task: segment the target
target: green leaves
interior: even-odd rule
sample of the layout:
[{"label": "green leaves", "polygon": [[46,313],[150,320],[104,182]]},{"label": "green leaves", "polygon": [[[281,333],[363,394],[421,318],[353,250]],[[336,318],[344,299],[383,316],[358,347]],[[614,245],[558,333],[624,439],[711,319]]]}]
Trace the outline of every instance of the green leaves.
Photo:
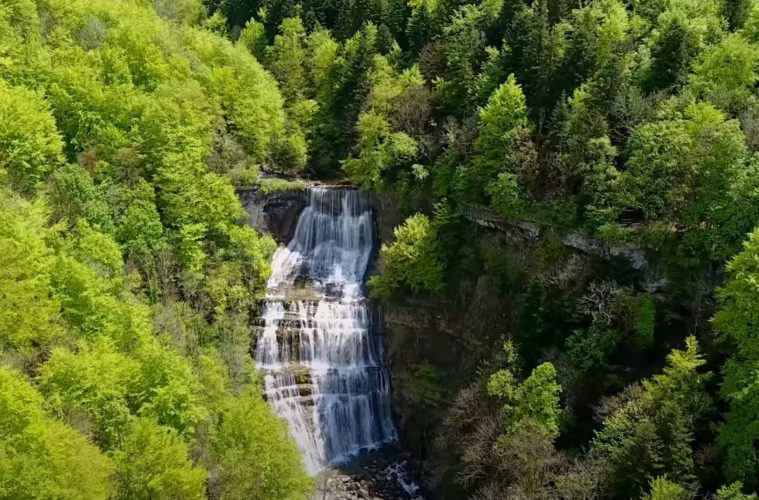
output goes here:
[{"label": "green leaves", "polygon": [[44,176],[62,161],[63,144],[48,104],[40,94],[23,87],[12,87],[0,78],[0,179],[7,175],[12,186],[23,193],[29,194],[33,193]]},{"label": "green leaves", "polygon": [[442,253],[438,246],[436,229],[425,215],[417,214],[408,218],[402,226],[397,227],[394,231],[395,238],[392,244],[383,244],[381,251],[381,259],[382,273],[370,278],[369,285],[373,294],[383,300],[388,300],[400,289],[406,288],[414,292],[428,293],[442,295],[444,291]]},{"label": "green leaves", "polygon": [[50,232],[45,226],[44,212],[38,204],[33,205],[4,190],[0,190],[0,291],[0,344],[5,348],[26,350],[35,345],[47,345],[61,336],[63,332],[58,312],[61,304],[51,295],[51,270],[54,264],[53,252],[46,245],[44,239]]},{"label": "green leaves", "polygon": [[[235,44],[199,26],[206,10],[199,0],[107,1],[19,1],[0,5],[0,337],[0,498],[204,498],[211,490],[216,498],[304,498],[312,487],[289,435],[261,396],[249,352],[249,313],[264,289],[274,242],[241,225],[244,211],[229,178],[236,167],[257,174],[259,164],[298,170],[305,164],[306,144],[301,128],[316,111],[313,102],[287,116],[277,82],[242,45]],[[236,423],[223,429],[236,455],[210,441],[228,417]],[[261,431],[257,443],[237,444],[233,439],[245,425]],[[243,401],[254,409],[233,420],[228,405]],[[23,370],[24,375],[6,369],[7,364]],[[257,461],[244,463],[249,450]]]},{"label": "green leaves", "polygon": [[255,500],[266,500],[279,497],[284,500],[295,500],[305,497],[313,486],[313,479],[305,474],[300,464],[298,451],[288,434],[285,422],[274,416],[257,391],[249,389],[239,395],[226,401],[221,412],[221,423],[212,436],[212,442],[221,468],[215,481],[223,485],[221,499],[249,498]]},{"label": "green leaves", "polygon": [[[711,408],[705,385],[712,374],[703,372],[704,361],[694,337],[688,337],[685,350],[674,350],[667,356],[667,364],[662,373],[643,381],[642,386],[631,386],[604,405],[611,410],[603,421],[603,428],[597,432],[593,440],[590,455],[608,472],[607,494],[614,496],[640,496],[652,486],[651,498],[664,498],[656,495],[683,490],[691,492],[695,483],[692,443],[696,427]],[[661,480],[661,475],[671,478],[676,483]]]},{"label": "green leaves", "polygon": [[73,428],[49,417],[43,411],[43,398],[21,375],[4,368],[0,367],[0,461],[0,496],[7,498],[60,498],[103,499],[110,498],[113,493],[112,476],[114,469],[114,463],[83,436]]},{"label": "green leaves", "polygon": [[756,418],[756,410],[759,404],[759,380],[756,375],[759,364],[759,342],[756,333],[756,327],[759,316],[756,299],[759,288],[759,246],[759,235],[754,231],[742,250],[728,265],[729,279],[718,295],[720,307],[713,320],[714,327],[729,348],[730,356],[724,366],[725,379],[722,388],[722,396],[730,406],[725,424],[720,428],[719,442],[726,455],[727,474],[730,480],[744,480],[751,488],[755,487],[756,455],[753,443],[759,434],[759,422]]},{"label": "green leaves", "polygon": [[145,500],[153,498],[196,499],[205,498],[205,487],[206,471],[199,467],[194,467],[189,457],[188,448],[175,431],[158,425],[149,418],[138,418],[131,423],[129,431],[120,449],[114,453],[114,461],[117,467],[118,488],[116,498],[123,499],[140,499]]},{"label": "green leaves", "polygon": [[388,120],[375,112],[361,114],[358,123],[359,140],[358,142],[359,156],[343,160],[343,167],[350,178],[365,189],[380,188],[383,184],[383,174],[392,168],[409,163],[417,153],[417,145],[416,141],[403,132],[391,132]]},{"label": "green leaves", "polygon": [[478,115],[478,136],[474,144],[475,154],[472,164],[459,167],[457,173],[458,194],[463,200],[481,202],[486,194],[490,196],[493,206],[506,217],[518,216],[525,203],[523,202],[522,185],[534,172],[530,171],[532,151],[529,135],[530,131],[525,97],[513,74],[491,94],[485,107],[480,109]]},{"label": "green leaves", "polygon": [[504,419],[507,427],[507,432],[521,425],[523,421],[528,420],[536,423],[542,426],[550,436],[554,437],[558,436],[559,429],[558,425],[560,412],[559,401],[560,386],[556,381],[556,371],[552,363],[543,363],[535,368],[527,378],[519,383],[510,370],[500,370],[490,376],[487,385],[488,394],[496,397],[503,402]]}]

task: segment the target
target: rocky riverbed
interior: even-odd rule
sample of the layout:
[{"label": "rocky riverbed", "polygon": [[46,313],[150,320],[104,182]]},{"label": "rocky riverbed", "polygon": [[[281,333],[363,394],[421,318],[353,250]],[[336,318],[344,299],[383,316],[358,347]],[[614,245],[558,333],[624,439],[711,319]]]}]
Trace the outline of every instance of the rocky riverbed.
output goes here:
[{"label": "rocky riverbed", "polygon": [[353,463],[344,467],[330,469],[321,474],[318,479],[317,492],[311,500],[420,500],[424,499],[423,493],[413,478],[413,469],[406,459],[394,453],[378,451],[373,451],[367,453]]}]

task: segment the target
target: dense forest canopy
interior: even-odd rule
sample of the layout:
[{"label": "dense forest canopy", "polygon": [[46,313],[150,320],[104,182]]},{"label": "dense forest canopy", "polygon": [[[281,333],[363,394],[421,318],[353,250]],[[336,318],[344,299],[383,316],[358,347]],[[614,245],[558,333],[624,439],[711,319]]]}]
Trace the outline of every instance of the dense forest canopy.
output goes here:
[{"label": "dense forest canopy", "polygon": [[304,139],[288,118],[277,82],[246,49],[213,32],[199,2],[13,1],[0,3],[0,291],[0,498],[302,498],[312,487],[283,422],[271,414],[250,358],[250,315],[267,279],[273,241],[240,224],[243,211],[230,179],[248,178],[265,161],[287,170],[304,161]]},{"label": "dense forest canopy", "polygon": [[[250,358],[250,328],[265,287],[274,241],[246,226],[235,188],[257,186],[263,191],[293,188],[287,181],[259,178],[260,171],[326,180],[344,176],[360,187],[394,196],[407,218],[382,247],[379,271],[368,283],[376,299],[393,302],[415,294],[454,304],[479,275],[514,312],[474,374],[446,386],[438,367],[419,363],[411,393],[421,407],[451,397],[436,445],[446,451],[450,494],[483,498],[546,498],[755,499],[759,484],[759,181],[759,3],[751,0],[303,0],[2,0],[0,9],[0,498],[305,498],[313,488],[284,425],[262,399],[261,380]],[[620,269],[582,262],[561,244],[567,231],[616,248],[642,249],[655,257],[666,287],[634,280]],[[543,230],[530,259],[479,244],[461,214],[473,210]]]}]

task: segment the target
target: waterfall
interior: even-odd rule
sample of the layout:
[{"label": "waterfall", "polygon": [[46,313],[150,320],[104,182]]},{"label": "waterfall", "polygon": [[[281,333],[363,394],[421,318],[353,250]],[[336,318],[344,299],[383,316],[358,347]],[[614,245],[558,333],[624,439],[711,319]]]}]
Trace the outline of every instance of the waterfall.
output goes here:
[{"label": "waterfall", "polygon": [[262,320],[263,324],[256,335],[255,356],[258,368],[264,370],[266,395],[276,412],[286,420],[309,472],[315,474],[328,465],[345,462],[364,449],[376,448],[397,438],[391,415],[389,377],[385,369],[376,308],[365,298],[363,283],[374,246],[374,229],[370,201],[366,195],[354,189],[312,188],[309,192],[309,203],[300,216],[293,239],[286,248],[280,247],[274,255]]}]

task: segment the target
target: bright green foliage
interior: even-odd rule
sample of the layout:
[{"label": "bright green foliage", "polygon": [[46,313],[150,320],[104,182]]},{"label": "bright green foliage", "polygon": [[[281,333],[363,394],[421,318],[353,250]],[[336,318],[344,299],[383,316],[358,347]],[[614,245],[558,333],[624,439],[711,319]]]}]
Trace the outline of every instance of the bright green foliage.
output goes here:
[{"label": "bright green foliage", "polygon": [[43,243],[47,232],[44,223],[44,213],[39,206],[32,205],[4,190],[0,195],[0,287],[4,291],[0,296],[0,344],[5,348],[27,349],[35,345],[46,344],[60,336],[62,332],[58,315],[59,304],[51,295],[50,270],[54,262],[52,251]]},{"label": "bright green foliage", "polygon": [[[224,449],[213,447],[208,438],[221,423],[219,405],[260,382],[251,377],[249,313],[265,287],[274,241],[241,224],[245,212],[229,179],[235,167],[256,171],[259,164],[281,169],[301,168],[305,161],[305,140],[296,123],[289,119],[276,81],[241,44],[236,45],[206,28],[219,28],[218,19],[205,20],[205,7],[199,0],[23,1],[0,5],[0,168],[4,185],[0,193],[0,358],[38,384],[39,394],[20,375],[0,372],[0,497],[16,498],[204,498],[210,471],[220,470]],[[252,484],[263,470],[279,487],[274,497],[306,496],[312,484],[289,479],[306,477],[292,442],[259,393],[255,391],[256,418],[277,422],[279,433],[256,451],[261,468],[240,470],[234,480]]]},{"label": "bright green foliage", "polygon": [[742,492],[742,484],[739,480],[729,485],[724,486],[718,490],[715,496],[716,500],[756,500],[757,496],[756,494],[746,494]]},{"label": "bright green foliage", "polygon": [[44,369],[42,383],[44,390],[56,403],[61,413],[85,412],[99,441],[107,446],[117,446],[134,414],[153,418],[161,425],[168,426],[181,433],[192,434],[193,426],[205,416],[198,402],[198,384],[186,361],[179,356],[161,347],[149,344],[141,349],[134,359],[117,352],[109,342],[101,341],[91,347],[84,345],[79,353],[75,354],[65,350],[56,350]]},{"label": "bright green foliage", "polygon": [[661,2],[661,6],[666,6],[666,10],[657,15],[655,20],[656,28],[649,39],[651,60],[645,85],[648,90],[661,89],[670,90],[682,86],[697,59],[707,45],[719,39],[724,30],[720,3],[716,0],[695,1],[689,0],[669,2]]},{"label": "bright green foliage", "polygon": [[139,371],[128,386],[130,393],[129,402],[139,415],[154,418],[160,425],[173,428],[176,432],[192,435],[195,425],[205,417],[205,413],[198,400],[199,385],[196,377],[187,361],[176,353],[155,344],[148,344],[137,353],[137,358],[140,362]]},{"label": "bright green foliage", "polygon": [[667,363],[662,372],[643,382],[644,389],[655,399],[676,402],[689,411],[689,415],[695,419],[702,415],[707,408],[707,401],[694,398],[704,390],[705,383],[713,376],[709,372],[703,373],[701,371],[706,362],[703,356],[698,350],[699,346],[694,337],[687,337],[685,350],[672,350],[667,356]]},{"label": "bright green foliage", "polygon": [[486,106],[479,111],[479,134],[477,147],[480,154],[494,161],[502,150],[504,134],[512,129],[527,125],[525,97],[513,74],[490,96]]},{"label": "bright green foliage", "polygon": [[619,204],[626,209],[639,211],[649,220],[661,220],[690,231],[687,239],[690,253],[719,260],[730,255],[738,243],[735,238],[751,229],[751,217],[743,211],[742,205],[752,202],[739,194],[739,187],[744,175],[747,152],[745,139],[736,120],[726,120],[724,114],[708,104],[690,105],[682,118],[645,124],[634,131],[630,141],[630,157],[625,171],[619,183]]},{"label": "bright green foliage", "polygon": [[753,327],[759,318],[759,309],[754,299],[759,288],[757,288],[756,278],[759,273],[759,268],[756,257],[759,253],[759,232],[754,231],[744,245],[744,249],[729,263],[728,268],[731,277],[718,293],[721,306],[714,319],[714,326],[717,331],[735,344],[738,349],[737,353],[748,358],[759,357],[759,339],[755,334]]},{"label": "bright green foliage", "polygon": [[22,87],[12,87],[0,78],[0,175],[7,175],[15,188],[25,193],[33,192],[42,178],[62,161],[62,141],[49,107],[40,94]]},{"label": "bright green foliage", "polygon": [[497,162],[504,152],[505,137],[510,131],[527,125],[527,111],[525,97],[513,74],[508,77],[507,81],[494,91],[489,98],[486,106],[479,111],[478,118],[479,135],[476,144],[477,154],[481,157],[480,161]]},{"label": "bright green foliage", "polygon": [[307,89],[306,68],[306,54],[305,43],[306,33],[300,17],[284,19],[280,27],[280,33],[276,36],[272,45],[266,49],[265,58],[267,62],[267,67],[278,80],[284,96],[288,99],[295,99],[302,96]]},{"label": "bright green foliage", "polygon": [[516,380],[513,372],[507,369],[501,370],[490,376],[487,386],[488,393],[503,402],[503,412],[508,431],[515,429],[524,421],[529,420],[540,424],[553,438],[558,435],[558,424],[560,412],[559,403],[559,394],[561,387],[556,381],[556,371],[552,363],[543,363],[535,368],[527,378],[520,382]]},{"label": "bright green foliage", "polygon": [[571,31],[567,33],[568,43],[566,59],[573,62],[567,70],[574,74],[573,83],[580,84],[597,70],[604,70],[612,64],[618,45],[623,42],[630,29],[630,18],[624,4],[618,0],[606,0],[587,3],[572,11],[567,28]]},{"label": "bright green foliage", "polygon": [[369,285],[373,294],[384,300],[389,300],[398,289],[407,288],[414,292],[430,293],[440,295],[444,291],[442,255],[437,242],[437,230],[428,217],[420,213],[408,218],[403,224],[394,230],[394,240],[392,244],[383,244],[380,257],[381,259],[382,273],[370,278]]},{"label": "bright green foliage", "polygon": [[294,444],[289,438],[285,423],[273,415],[257,390],[250,389],[226,401],[221,412],[221,423],[211,438],[221,471],[216,479],[223,485],[221,498],[266,500],[271,498],[298,499],[306,497],[313,485],[313,479],[306,475],[299,463],[299,454]]},{"label": "bright green foliage", "polygon": [[149,418],[138,418],[131,423],[129,431],[120,448],[114,455],[118,484],[117,499],[145,499],[157,498],[200,499],[205,498],[204,482],[207,474],[203,469],[193,466],[188,456],[188,448],[174,430],[158,425]]},{"label": "bright green foliage", "polygon": [[487,191],[491,198],[491,203],[501,216],[508,218],[519,217],[525,211],[525,203],[520,195],[519,184],[516,175],[509,172],[501,172],[494,183],[487,187]]},{"label": "bright green foliage", "polygon": [[[518,208],[519,193],[514,185],[515,177],[529,161],[525,162],[524,156],[520,154],[526,143],[529,149],[529,130],[525,97],[513,74],[490,97],[485,107],[480,109],[478,123],[478,137],[475,143],[475,156],[472,164],[459,170],[459,189],[464,197],[477,202],[481,199],[490,179],[498,178],[496,185],[488,189],[493,198],[495,207],[500,211],[505,209],[506,215],[510,209]],[[508,175],[500,176],[505,171]]]},{"label": "bright green foliage", "polygon": [[575,90],[572,96],[566,101],[566,109],[559,132],[560,144],[560,158],[564,175],[575,177],[582,177],[582,193],[588,200],[588,210],[592,213],[605,208],[611,203],[619,173],[614,163],[618,152],[609,139],[609,128],[606,119],[594,103],[591,85],[585,84]]},{"label": "bright green foliage", "polygon": [[91,346],[83,345],[77,354],[64,349],[55,349],[50,360],[44,367],[41,379],[41,389],[51,402],[54,409],[62,416],[75,416],[86,421],[86,427],[100,445],[108,448],[118,445],[126,432],[131,416],[127,399],[129,383],[138,376],[139,363],[116,351],[110,343],[102,341]]},{"label": "bright green foliage", "polygon": [[341,47],[334,39],[330,31],[325,29],[316,29],[310,35],[307,41],[308,56],[309,62],[309,76],[313,86],[314,93],[317,97],[320,104],[331,94],[334,75],[333,73],[337,68],[337,63],[336,58]]},{"label": "bright green foliage", "polygon": [[357,127],[359,135],[358,148],[360,152],[356,158],[349,158],[343,162],[343,167],[350,178],[364,188],[382,187],[382,174],[392,168],[411,161],[417,153],[417,144],[413,139],[403,132],[391,132],[389,124],[381,115],[374,113],[365,113],[360,116]]},{"label": "bright green foliage", "polygon": [[753,92],[757,79],[757,59],[759,59],[759,47],[737,34],[731,34],[724,38],[721,43],[707,51],[701,63],[697,67],[690,83],[694,91],[701,97],[713,103],[720,108],[730,112],[735,112],[749,107],[749,102],[754,100]]},{"label": "bright green foliage", "polygon": [[[755,44],[759,39],[759,6],[756,2],[749,0],[750,8],[747,9],[745,23],[739,33]],[[725,2],[729,4],[734,2]]]},{"label": "bright green foliage", "polygon": [[153,7],[158,15],[163,18],[190,25],[194,24],[200,21],[204,11],[202,2],[198,0],[153,0]]},{"label": "bright green foliage", "polygon": [[240,33],[238,40],[238,43],[242,45],[252,53],[258,61],[263,61],[266,48],[267,48],[267,42],[264,25],[254,19],[250,19]]},{"label": "bright green foliage", "polygon": [[80,219],[84,219],[94,227],[104,231],[110,231],[113,226],[113,210],[107,198],[107,194],[97,188],[91,175],[83,168],[77,165],[68,165],[58,169],[53,173],[47,190],[52,206],[52,212],[51,216],[53,220],[73,224]]},{"label": "bright green foliage", "polygon": [[651,489],[649,493],[642,498],[645,500],[688,500],[691,496],[683,486],[670,481],[665,477],[657,477],[651,481]]},{"label": "bright green foliage", "polygon": [[116,238],[123,247],[127,255],[145,255],[162,249],[165,244],[164,231],[160,216],[157,210],[154,189],[142,179],[134,188],[128,188],[119,194],[119,205],[124,208],[116,215],[117,225]]},{"label": "bright green foliage", "polygon": [[4,498],[63,498],[102,499],[111,498],[113,493],[112,475],[114,470],[114,464],[83,436],[71,427],[46,416],[43,411],[43,398],[21,375],[4,368],[0,368],[0,478],[0,495]]},{"label": "bright green foliage", "polygon": [[[425,125],[424,118],[426,102],[420,102],[416,99],[422,96],[423,80],[417,66],[399,73],[394,69],[386,58],[378,56],[373,61],[374,66],[369,76],[371,89],[366,101],[368,109],[359,115],[357,126],[358,137],[355,149],[355,155],[343,161],[343,169],[353,181],[365,188],[382,188],[386,179],[393,179],[401,183],[410,176],[415,177],[412,164],[420,151],[420,141]],[[417,115],[411,115],[416,111]]]}]

